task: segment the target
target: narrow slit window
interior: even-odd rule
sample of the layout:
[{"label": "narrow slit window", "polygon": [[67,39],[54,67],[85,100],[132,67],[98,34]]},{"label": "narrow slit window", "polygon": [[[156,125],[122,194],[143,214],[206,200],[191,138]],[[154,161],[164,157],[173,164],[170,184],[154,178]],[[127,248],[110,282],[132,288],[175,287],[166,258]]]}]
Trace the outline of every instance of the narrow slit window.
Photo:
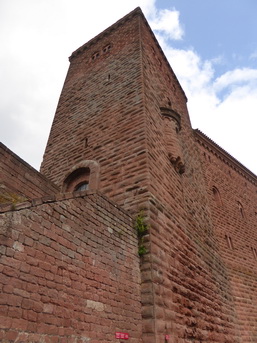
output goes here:
[{"label": "narrow slit window", "polygon": [[217,205],[220,206],[222,205],[221,197],[218,189],[217,189],[214,185],[212,189],[213,197]]},{"label": "narrow slit window", "polygon": [[238,208],[242,218],[245,218],[244,209],[241,203],[239,201],[237,202]]},{"label": "narrow slit window", "polygon": [[232,241],[232,238],[229,236],[227,235],[225,236],[227,244],[229,249],[233,250],[234,249]]},{"label": "narrow slit window", "polygon": [[253,255],[254,259],[257,260],[257,252],[256,248],[251,247],[253,248],[251,248]]}]

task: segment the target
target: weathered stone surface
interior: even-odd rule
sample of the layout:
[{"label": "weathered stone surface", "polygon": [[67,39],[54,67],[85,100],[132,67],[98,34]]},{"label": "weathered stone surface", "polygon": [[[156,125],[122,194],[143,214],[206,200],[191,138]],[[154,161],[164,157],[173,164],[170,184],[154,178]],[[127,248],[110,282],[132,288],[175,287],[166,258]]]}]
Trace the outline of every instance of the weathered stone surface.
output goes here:
[{"label": "weathered stone surface", "polygon": [[[130,343],[215,343],[248,343],[256,341],[257,323],[257,284],[256,177],[200,132],[192,130],[187,109],[187,98],[140,10],[137,9],[73,53],[70,59],[70,66],[57,109],[41,168],[43,175],[32,169],[6,148],[0,145],[0,163],[3,167],[2,186],[13,194],[14,201],[0,206],[0,287],[1,291],[0,340],[4,342],[93,342],[115,342],[115,332],[128,332]],[[137,231],[142,253],[139,259]],[[140,232],[139,223],[144,229],[144,237]]]}]

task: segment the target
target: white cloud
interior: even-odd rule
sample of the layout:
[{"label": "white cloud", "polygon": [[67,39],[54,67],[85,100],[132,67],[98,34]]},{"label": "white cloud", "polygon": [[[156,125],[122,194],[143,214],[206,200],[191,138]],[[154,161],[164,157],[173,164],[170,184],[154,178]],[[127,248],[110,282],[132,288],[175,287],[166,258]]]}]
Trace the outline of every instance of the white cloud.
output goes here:
[{"label": "white cloud", "polygon": [[230,86],[234,87],[238,87],[239,85],[243,85],[254,86],[254,83],[257,87],[257,69],[243,68],[241,69],[236,69],[225,73],[216,79],[214,83],[214,87],[216,91],[222,90]]},{"label": "white cloud", "polygon": [[256,111],[257,105],[257,69],[245,68],[239,68],[232,70],[226,72],[215,79],[215,64],[222,62],[222,57],[215,58],[211,60],[203,60],[193,49],[181,50],[172,48],[168,43],[165,35],[161,35],[157,32],[159,41],[166,55],[188,98],[188,106],[193,128],[198,128],[252,171],[257,173],[257,169],[256,160],[253,156],[253,150],[257,145],[257,137],[256,133],[257,121]]},{"label": "white cloud", "polygon": [[179,40],[182,39],[184,32],[181,25],[180,26],[179,17],[179,12],[175,10],[171,10],[165,9],[164,10],[158,11],[156,10],[153,16],[150,20],[150,25],[152,29],[162,34],[167,38],[175,40]]}]

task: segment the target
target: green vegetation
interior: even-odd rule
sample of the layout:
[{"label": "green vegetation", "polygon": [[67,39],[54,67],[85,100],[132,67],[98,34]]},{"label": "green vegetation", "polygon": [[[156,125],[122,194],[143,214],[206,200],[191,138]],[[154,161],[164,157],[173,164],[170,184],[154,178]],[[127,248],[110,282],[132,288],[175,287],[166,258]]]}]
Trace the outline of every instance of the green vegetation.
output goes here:
[{"label": "green vegetation", "polygon": [[148,226],[145,222],[145,216],[143,211],[141,211],[137,216],[135,220],[135,229],[137,233],[138,239],[138,252],[139,256],[142,256],[147,253],[147,250],[144,244],[144,237],[148,231]]}]

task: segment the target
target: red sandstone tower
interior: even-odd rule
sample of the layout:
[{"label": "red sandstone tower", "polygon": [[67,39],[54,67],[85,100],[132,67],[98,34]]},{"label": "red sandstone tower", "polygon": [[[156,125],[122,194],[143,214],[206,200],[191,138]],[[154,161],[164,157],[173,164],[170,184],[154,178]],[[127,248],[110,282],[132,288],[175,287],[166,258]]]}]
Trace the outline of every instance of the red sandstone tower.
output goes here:
[{"label": "red sandstone tower", "polygon": [[187,111],[185,95],[140,9],[136,9],[72,54],[70,67],[59,102],[42,165],[41,174],[0,143],[0,342],[120,343],[127,339],[129,343],[257,343],[257,222],[257,177],[200,131],[192,130]]},{"label": "red sandstone tower", "polygon": [[133,215],[143,214],[148,225],[148,230],[143,242],[146,252],[141,258],[143,343],[221,342],[235,342],[234,317],[228,281],[216,250],[216,244],[200,160],[186,106],[187,99],[180,85],[141,11],[138,8],[74,52],[70,58],[70,66],[56,112],[41,168],[41,172],[60,187],[63,192],[84,189],[97,189]]}]

